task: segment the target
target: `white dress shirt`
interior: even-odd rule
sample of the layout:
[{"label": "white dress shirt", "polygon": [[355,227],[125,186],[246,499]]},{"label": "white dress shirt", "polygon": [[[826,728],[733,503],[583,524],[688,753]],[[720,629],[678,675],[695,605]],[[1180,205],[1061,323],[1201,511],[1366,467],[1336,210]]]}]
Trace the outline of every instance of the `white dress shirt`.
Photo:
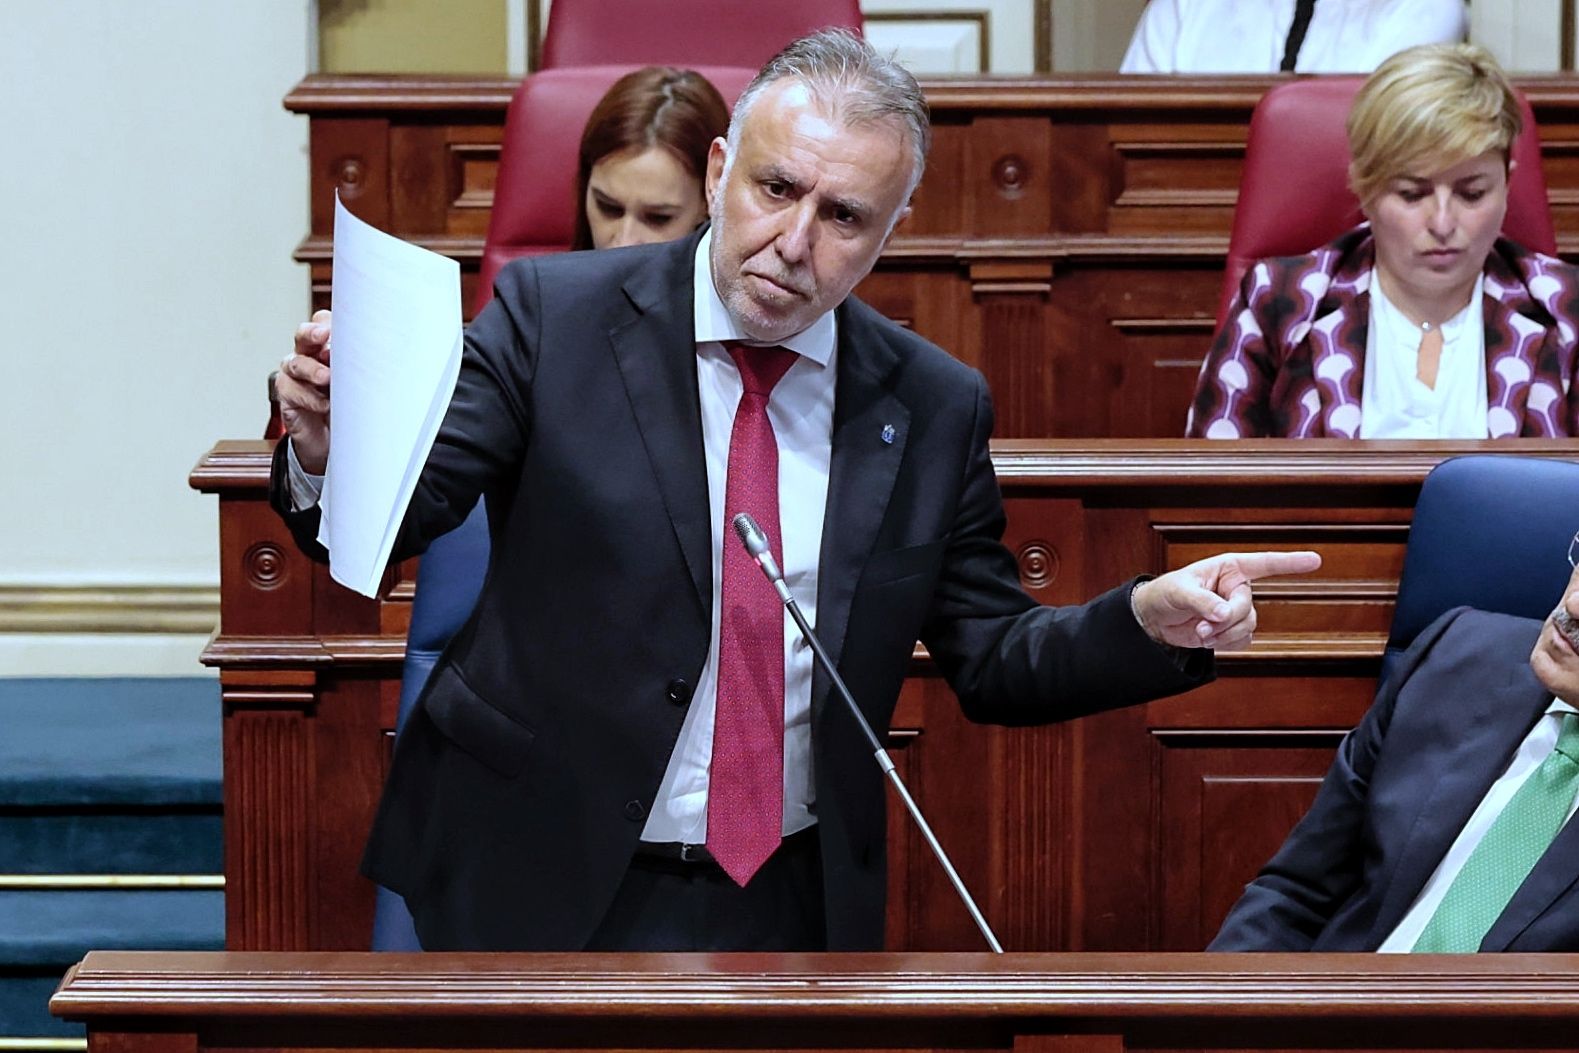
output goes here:
[{"label": "white dress shirt", "polygon": [[1443,345],[1434,389],[1417,377],[1418,354],[1424,332],[1387,298],[1373,269],[1370,285],[1370,315],[1361,402],[1360,438],[1435,439],[1485,439],[1489,434],[1483,315],[1483,278],[1478,276],[1468,305],[1441,326]]},{"label": "white dress shirt", "polygon": [[[724,521],[728,455],[735,411],[743,390],[738,371],[721,342],[744,338],[714,288],[708,259],[711,231],[698,244],[694,269],[694,313],[698,382],[709,496],[712,569],[711,622],[708,655],[641,839],[701,844],[706,842],[706,807],[717,691],[723,544],[737,542]],[[830,464],[838,336],[831,311],[782,344],[801,355],[771,392],[767,410],[779,448],[779,499],[785,580],[808,621],[815,626],[819,559]],[[810,711],[813,656],[786,609],[784,616],[785,686],[784,803],[783,833],[788,835],[814,823]]]},{"label": "white dress shirt", "polygon": [[[1278,73],[1297,0],[1151,0],[1143,12],[1120,68],[1123,73]],[[1463,0],[1318,0],[1295,64],[1296,73],[1369,73],[1395,52],[1416,44],[1465,40],[1467,18]]]},{"label": "white dress shirt", "polygon": [[[1541,719],[1536,722],[1515,752],[1505,771],[1491,786],[1401,921],[1377,950],[1382,953],[1404,953],[1412,949],[1466,862],[1516,792],[1550,754],[1558,739],[1563,715],[1576,710],[1561,699],[1554,699]],[[1579,802],[1578,798],[1569,806],[1568,817],[1572,817]]]}]

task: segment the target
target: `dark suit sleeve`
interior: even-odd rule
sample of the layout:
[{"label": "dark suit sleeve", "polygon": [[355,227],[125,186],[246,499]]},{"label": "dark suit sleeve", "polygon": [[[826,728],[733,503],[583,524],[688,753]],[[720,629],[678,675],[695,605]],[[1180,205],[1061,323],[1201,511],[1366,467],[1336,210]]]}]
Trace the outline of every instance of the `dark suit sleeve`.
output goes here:
[{"label": "dark suit sleeve", "polygon": [[1020,589],[1017,562],[1001,542],[1006,520],[988,446],[994,419],[985,383],[977,374],[976,413],[959,508],[921,638],[951,684],[970,719],[1011,724],[1041,723],[1152,699],[1191,688],[1212,678],[1210,651],[1184,651],[1184,658],[1149,639],[1134,617],[1128,599],[1134,580],[1079,606],[1058,607],[1039,606]]},{"label": "dark suit sleeve", "polygon": [[[430,541],[458,525],[475,506],[478,496],[509,476],[521,459],[531,427],[529,393],[540,334],[536,269],[529,260],[504,267],[495,285],[495,297],[467,329],[461,367],[453,396],[409,505],[392,556],[392,562],[420,554]],[[303,551],[316,560],[327,560],[327,554],[316,540],[320,516],[317,506],[299,512],[292,510],[287,477],[286,442],[277,445],[271,469],[270,500]]]},{"label": "dark suit sleeve", "polygon": [[1368,791],[1372,775],[1382,751],[1400,692],[1426,661],[1434,645],[1466,608],[1458,608],[1443,615],[1421,632],[1404,656],[1395,674],[1382,684],[1378,696],[1358,726],[1345,737],[1309,811],[1231,909],[1208,949],[1216,951],[1309,951],[1330,920],[1358,888],[1364,864]]}]

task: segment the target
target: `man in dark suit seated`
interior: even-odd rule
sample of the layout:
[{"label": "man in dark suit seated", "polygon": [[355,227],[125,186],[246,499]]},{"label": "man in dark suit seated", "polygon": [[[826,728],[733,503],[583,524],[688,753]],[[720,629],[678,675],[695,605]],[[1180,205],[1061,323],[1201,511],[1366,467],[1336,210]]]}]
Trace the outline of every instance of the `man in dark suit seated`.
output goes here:
[{"label": "man in dark suit seated", "polygon": [[[1579,573],[1576,569],[1559,604],[1544,622],[1463,608],[1448,612],[1421,633],[1358,727],[1345,738],[1312,807],[1230,912],[1209,950],[1438,952],[1579,950],[1579,824],[1570,823],[1579,782],[1579,679]],[[1577,536],[1568,556],[1573,565],[1579,550]]]},{"label": "man in dark suit seated", "polygon": [[[853,36],[829,31],[796,43],[768,64],[738,102],[727,138],[713,141],[706,181],[712,227],[674,243],[518,261],[501,271],[494,300],[471,324],[457,387],[394,547],[401,559],[456,525],[485,493],[493,548],[478,606],[438,663],[400,738],[363,865],[368,875],[406,898],[424,946],[434,949],[871,949],[883,941],[885,783],[866,745],[770,587],[727,527],[741,510],[760,520],[787,580],[879,735],[885,731],[920,638],[972,718],[1019,724],[1059,719],[1183,691],[1211,676],[1211,648],[1243,645],[1255,625],[1250,581],[1263,574],[1312,571],[1315,553],[1230,554],[1127,583],[1080,607],[1042,608],[1019,588],[1016,559],[1000,543],[1005,516],[988,449],[993,414],[982,375],[848,295],[874,264],[920,179],[930,132],[925,103],[912,76]],[[305,324],[278,386],[290,440],[276,452],[273,500],[305,548],[316,549],[316,483],[328,453],[328,324]]]}]

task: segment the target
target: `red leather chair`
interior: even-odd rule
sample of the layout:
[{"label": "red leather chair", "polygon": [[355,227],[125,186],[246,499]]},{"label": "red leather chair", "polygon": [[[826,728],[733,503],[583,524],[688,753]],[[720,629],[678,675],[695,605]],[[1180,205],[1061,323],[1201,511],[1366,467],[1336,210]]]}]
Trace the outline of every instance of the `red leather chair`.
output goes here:
[{"label": "red leather chair", "polygon": [[545,69],[601,64],[676,65],[696,68],[703,64],[758,67],[792,40],[826,26],[848,27],[860,33],[863,23],[858,0],[589,0],[553,0],[542,46],[541,67]]},{"label": "red leather chair", "polygon": [[[578,67],[543,71],[524,78],[508,109],[489,225],[481,265],[475,308],[479,310],[491,299],[493,280],[501,266],[513,258],[567,250],[573,238],[578,147],[587,116],[615,80],[638,66],[619,65]],[[698,65],[691,67],[709,79],[731,106],[756,72],[755,68]]]},{"label": "red leather chair", "polygon": [[[1353,99],[1364,79],[1360,77],[1318,77],[1291,81],[1273,88],[1258,103],[1252,117],[1217,318],[1220,328],[1246,270],[1256,259],[1309,253],[1362,221],[1359,203],[1347,187],[1347,168],[1350,160],[1345,123]],[[1556,242],[1541,163],[1538,131],[1527,100],[1520,98],[1525,128],[1511,151],[1517,166],[1511,181],[1509,206],[1503,228],[1506,236],[1528,248],[1554,254]]]}]

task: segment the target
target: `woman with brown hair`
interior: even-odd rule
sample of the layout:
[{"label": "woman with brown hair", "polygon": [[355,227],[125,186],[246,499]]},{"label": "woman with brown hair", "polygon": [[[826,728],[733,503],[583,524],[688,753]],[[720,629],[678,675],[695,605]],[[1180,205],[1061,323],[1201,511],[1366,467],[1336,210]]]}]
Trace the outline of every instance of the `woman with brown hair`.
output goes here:
[{"label": "woman with brown hair", "polygon": [[577,216],[572,249],[607,248],[669,240],[689,232],[707,215],[703,184],[710,142],[726,134],[730,114],[718,90],[698,72],[670,67],[648,67],[620,77],[600,101],[588,119],[579,148],[577,183]]}]

